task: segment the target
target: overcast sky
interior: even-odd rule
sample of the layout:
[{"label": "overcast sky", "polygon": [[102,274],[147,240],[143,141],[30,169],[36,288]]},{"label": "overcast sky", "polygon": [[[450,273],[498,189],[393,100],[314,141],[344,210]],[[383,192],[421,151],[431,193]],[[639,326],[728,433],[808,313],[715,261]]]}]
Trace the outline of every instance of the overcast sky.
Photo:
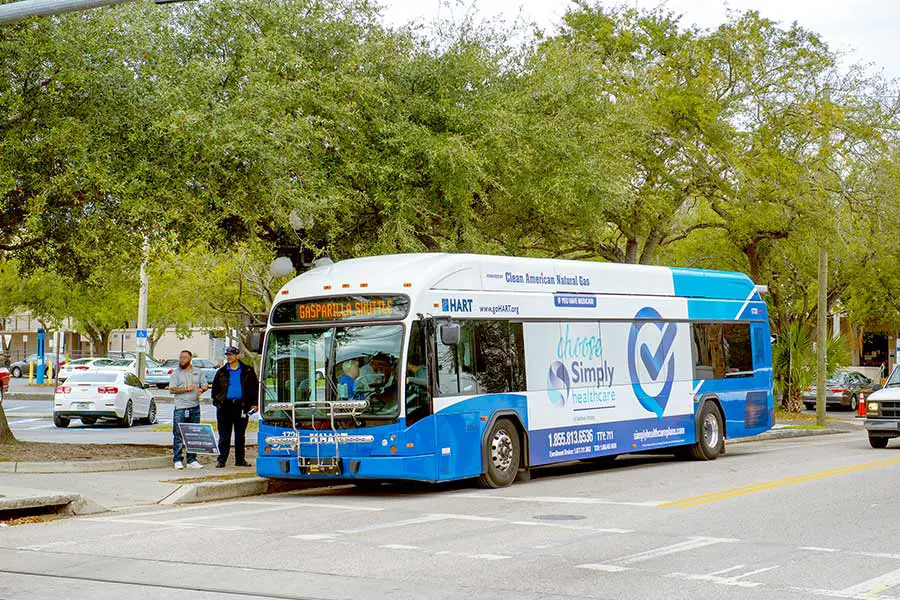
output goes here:
[{"label": "overcast sky", "polygon": [[[758,10],[763,16],[787,25],[795,21],[804,27],[820,33],[831,48],[849,53],[848,61],[852,63],[871,63],[889,78],[900,78],[900,3],[889,0],[669,0],[663,5],[682,16],[682,24],[696,24],[705,28],[714,26],[725,20],[728,8],[742,12],[749,9]],[[564,0],[466,0],[465,6],[474,5],[480,14],[487,17],[501,15],[512,22],[520,14],[530,21],[536,22],[545,30],[552,31],[569,2]],[[436,17],[458,16],[466,12],[460,8],[447,8],[447,0],[381,0],[386,21],[390,24],[397,25],[416,19],[429,22]],[[661,4],[655,0],[621,0],[603,3],[610,6],[625,5],[652,8]],[[456,0],[450,0],[452,6],[456,5]]]}]

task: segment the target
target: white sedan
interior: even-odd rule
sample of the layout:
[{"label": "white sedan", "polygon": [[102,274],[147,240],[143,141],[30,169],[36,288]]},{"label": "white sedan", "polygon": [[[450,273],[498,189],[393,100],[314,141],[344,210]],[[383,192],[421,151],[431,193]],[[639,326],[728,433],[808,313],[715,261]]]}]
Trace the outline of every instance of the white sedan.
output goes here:
[{"label": "white sedan", "polygon": [[60,370],[58,376],[60,383],[64,382],[74,373],[105,367],[111,365],[115,360],[107,358],[80,358],[82,359],[71,360],[63,365]]},{"label": "white sedan", "polygon": [[[105,367],[111,370],[119,370],[137,374],[137,359],[124,359],[122,360],[115,360]],[[161,365],[148,357],[145,357],[145,367],[144,380],[150,374],[150,370],[157,368]]]},{"label": "white sedan", "polygon": [[72,374],[65,383],[56,387],[53,417],[55,426],[63,428],[67,427],[73,418],[79,418],[84,425],[93,425],[100,419],[111,419],[117,421],[122,427],[131,427],[137,419],[151,424],[157,421],[157,407],[147,387],[132,373],[128,373],[121,370],[90,370]]}]

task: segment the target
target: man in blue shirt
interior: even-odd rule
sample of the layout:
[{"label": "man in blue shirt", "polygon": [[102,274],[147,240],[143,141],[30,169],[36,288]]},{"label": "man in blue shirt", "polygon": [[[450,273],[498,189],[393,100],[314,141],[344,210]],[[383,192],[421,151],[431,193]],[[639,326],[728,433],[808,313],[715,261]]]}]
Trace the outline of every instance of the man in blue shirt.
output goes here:
[{"label": "man in blue shirt", "polygon": [[226,364],[216,372],[213,382],[212,391],[213,403],[217,408],[217,417],[219,437],[219,455],[216,467],[220,468],[225,466],[230,450],[232,431],[234,430],[235,466],[252,467],[245,459],[245,434],[249,416],[258,409],[258,392],[259,382],[253,366],[241,362],[239,349],[233,346],[226,349]]}]

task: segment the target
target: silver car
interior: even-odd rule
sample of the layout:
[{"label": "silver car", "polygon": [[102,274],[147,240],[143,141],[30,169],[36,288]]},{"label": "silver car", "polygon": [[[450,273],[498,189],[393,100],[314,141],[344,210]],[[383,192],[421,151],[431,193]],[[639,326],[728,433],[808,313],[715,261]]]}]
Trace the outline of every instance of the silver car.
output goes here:
[{"label": "silver car", "polygon": [[[179,359],[170,359],[165,361],[160,365],[149,370],[146,379],[147,383],[153,385],[160,389],[164,389],[168,387],[171,375],[179,363]],[[213,361],[206,359],[194,358],[192,362],[193,368],[205,374],[207,381],[211,384],[214,376],[219,367]]]}]

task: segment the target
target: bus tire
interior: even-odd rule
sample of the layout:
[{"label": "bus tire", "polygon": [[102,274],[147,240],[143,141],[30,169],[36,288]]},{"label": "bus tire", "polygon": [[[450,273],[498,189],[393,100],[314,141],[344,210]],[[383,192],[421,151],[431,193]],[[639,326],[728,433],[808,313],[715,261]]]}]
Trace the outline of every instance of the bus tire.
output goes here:
[{"label": "bus tire", "polygon": [[487,469],[479,478],[479,486],[486,488],[497,488],[509,486],[515,480],[521,460],[521,447],[519,433],[513,422],[507,419],[497,419],[484,443],[483,451],[487,459]]},{"label": "bus tire", "polygon": [[707,401],[702,406],[697,422],[697,442],[687,448],[687,452],[691,459],[705,461],[716,459],[724,450],[724,421],[718,407],[715,403]]},{"label": "bus tire", "polygon": [[889,441],[888,437],[879,436],[875,436],[869,435],[868,439],[871,447],[877,449],[883,449],[887,447]]}]

